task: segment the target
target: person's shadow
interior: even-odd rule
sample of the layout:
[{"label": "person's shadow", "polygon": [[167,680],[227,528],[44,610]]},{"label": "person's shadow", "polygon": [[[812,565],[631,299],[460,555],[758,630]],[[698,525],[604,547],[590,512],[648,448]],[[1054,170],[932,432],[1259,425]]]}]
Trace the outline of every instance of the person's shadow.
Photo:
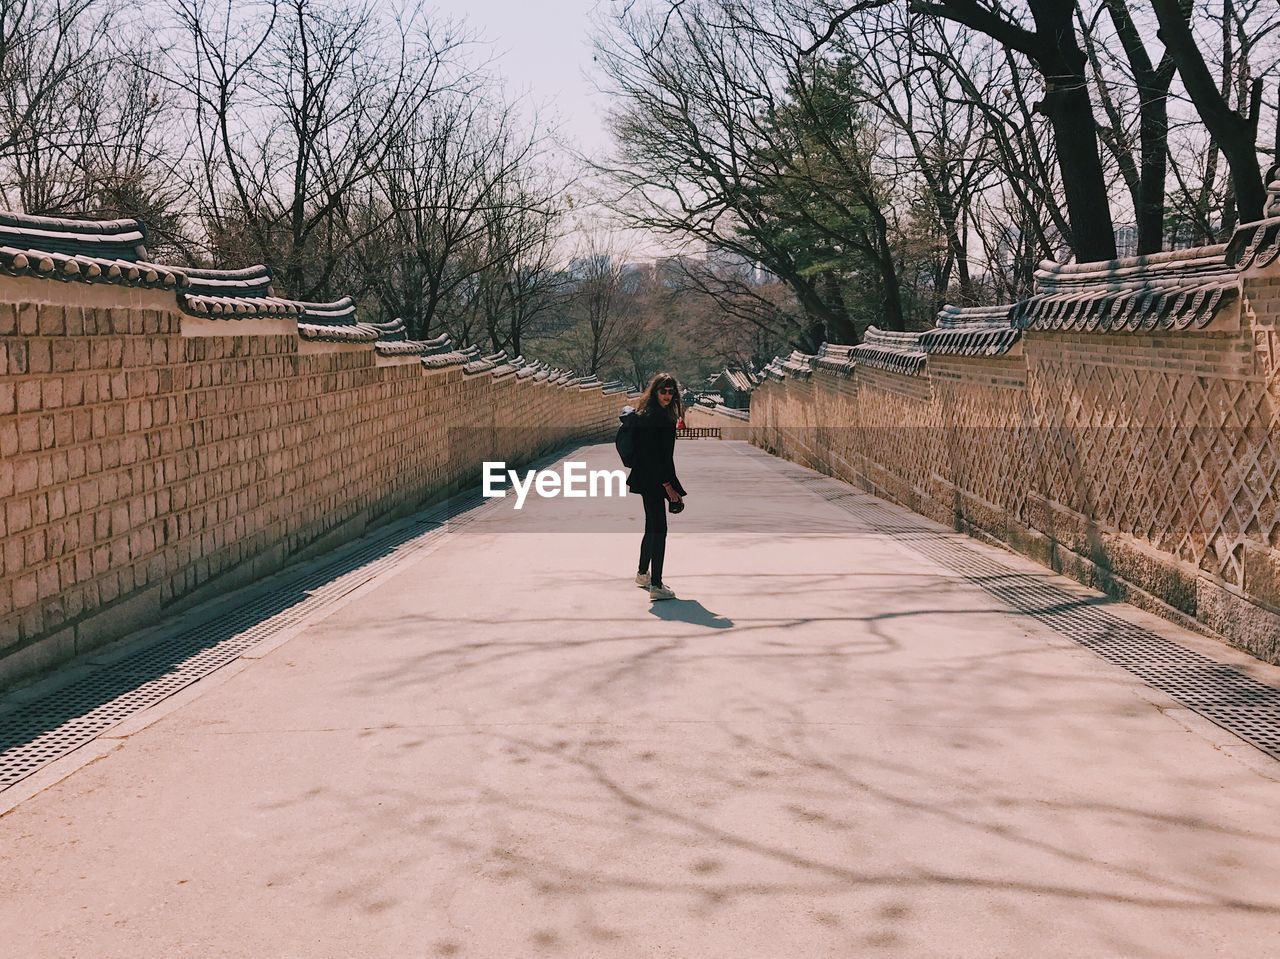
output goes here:
[{"label": "person's shadow", "polygon": [[663,620],[684,622],[713,629],[730,629],[734,624],[732,620],[714,613],[695,600],[681,599],[654,601],[649,610],[651,614]]}]

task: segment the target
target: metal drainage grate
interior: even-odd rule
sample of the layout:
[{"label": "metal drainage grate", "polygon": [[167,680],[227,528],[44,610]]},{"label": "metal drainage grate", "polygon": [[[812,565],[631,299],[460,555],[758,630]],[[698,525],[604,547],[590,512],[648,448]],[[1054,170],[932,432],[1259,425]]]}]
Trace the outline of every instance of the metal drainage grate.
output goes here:
[{"label": "metal drainage grate", "polygon": [[1246,708],[1215,705],[1192,707],[1202,715],[1270,755],[1280,758],[1280,708]]},{"label": "metal drainage grate", "polygon": [[30,702],[0,714],[0,792],[46,765],[82,746],[126,718],[161,701],[238,658],[251,647],[313,615],[407,557],[432,547],[448,530],[471,522],[500,501],[485,501],[477,490],[458,495],[405,523],[361,539],[355,546],[337,551],[330,559],[293,572],[286,570],[273,578],[270,588],[249,593],[241,605],[186,628],[178,626],[172,635]]},{"label": "metal drainage grate", "polygon": [[1189,649],[1100,608],[1107,600],[1076,596],[1053,583],[1019,571],[968,545],[965,535],[940,531],[886,506],[873,497],[829,477],[752,448],[749,455],[766,460],[773,468],[835,505],[858,517],[877,533],[888,535],[917,553],[953,571],[1018,612],[1028,615],[1127,671],[1260,750],[1280,760],[1280,689],[1257,681],[1240,670]]}]

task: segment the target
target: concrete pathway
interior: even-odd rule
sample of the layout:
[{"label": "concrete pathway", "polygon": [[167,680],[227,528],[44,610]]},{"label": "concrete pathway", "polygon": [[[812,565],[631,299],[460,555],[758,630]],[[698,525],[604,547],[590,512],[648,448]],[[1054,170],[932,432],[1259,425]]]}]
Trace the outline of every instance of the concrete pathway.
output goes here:
[{"label": "concrete pathway", "polygon": [[[443,548],[405,564],[326,619],[258,659],[215,675],[158,720],[116,733],[118,748],[0,816],[0,956],[87,957],[692,957],[1259,957],[1280,955],[1280,766],[1111,665],[820,498],[741,444],[691,440],[677,450],[690,508],[672,520],[667,579],[682,599],[653,605],[632,582],[640,529],[638,500],[532,500],[519,512],[493,506]],[[1124,607],[1122,615],[1230,659],[1230,652]],[[599,446],[572,456],[612,468],[612,448]]]}]

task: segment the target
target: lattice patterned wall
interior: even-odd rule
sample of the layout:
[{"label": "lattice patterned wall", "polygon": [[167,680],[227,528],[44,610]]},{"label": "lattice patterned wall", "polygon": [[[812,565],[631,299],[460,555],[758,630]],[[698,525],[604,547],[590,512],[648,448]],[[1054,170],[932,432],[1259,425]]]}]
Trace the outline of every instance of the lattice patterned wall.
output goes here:
[{"label": "lattice patterned wall", "polygon": [[851,378],[817,369],[810,379],[764,383],[752,401],[753,442],[958,527],[997,539],[1099,587],[1190,624],[1208,627],[1264,658],[1280,662],[1280,268],[1280,263],[1242,276],[1240,307],[1203,330],[1161,333],[1029,332],[1016,352],[1000,357],[931,357],[924,377],[858,367]]},{"label": "lattice patterned wall", "polygon": [[1136,537],[1235,586],[1243,586],[1242,544],[1261,520],[1267,526],[1260,539],[1266,542],[1276,521],[1272,505],[1269,517],[1260,517],[1276,478],[1276,457],[1267,423],[1273,415],[1264,380],[1253,361],[1251,336],[1228,334],[1169,339],[1051,336],[1029,340],[1029,392],[1043,439],[1036,459],[1042,469],[1037,487],[1048,499]]}]

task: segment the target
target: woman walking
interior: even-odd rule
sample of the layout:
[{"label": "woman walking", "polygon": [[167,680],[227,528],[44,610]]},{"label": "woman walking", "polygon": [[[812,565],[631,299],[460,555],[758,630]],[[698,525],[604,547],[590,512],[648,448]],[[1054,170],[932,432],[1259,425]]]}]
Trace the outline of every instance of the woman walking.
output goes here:
[{"label": "woman walking", "polygon": [[623,421],[631,426],[634,437],[632,468],[627,481],[628,488],[642,497],[645,516],[645,531],[641,546],[636,584],[648,588],[651,600],[673,599],[675,594],[663,582],[667,526],[667,511],[669,503],[672,513],[682,510],[685,492],[676,474],[673,460],[677,423],[682,418],[683,408],[676,379],[668,372],[655,375],[637,402],[636,411],[625,416]]}]

